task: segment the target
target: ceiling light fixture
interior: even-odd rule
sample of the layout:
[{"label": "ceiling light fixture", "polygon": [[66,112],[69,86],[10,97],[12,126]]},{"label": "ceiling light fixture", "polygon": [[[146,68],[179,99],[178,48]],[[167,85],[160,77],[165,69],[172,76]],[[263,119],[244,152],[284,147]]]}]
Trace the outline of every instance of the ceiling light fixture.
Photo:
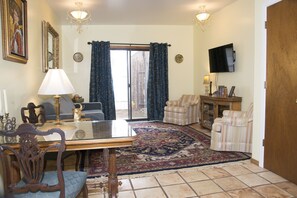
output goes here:
[{"label": "ceiling light fixture", "polygon": [[81,33],[82,31],[82,25],[90,21],[90,13],[87,11],[83,9],[83,3],[81,2],[75,2],[75,4],[77,7],[77,9],[72,11],[68,12],[68,18],[69,18],[71,23],[77,25],[77,29],[78,33]]},{"label": "ceiling light fixture", "polygon": [[200,25],[202,30],[204,31],[204,26],[209,18],[210,18],[210,13],[207,12],[205,6],[206,5],[204,5],[200,7],[200,11],[199,12],[196,16],[197,19]]}]

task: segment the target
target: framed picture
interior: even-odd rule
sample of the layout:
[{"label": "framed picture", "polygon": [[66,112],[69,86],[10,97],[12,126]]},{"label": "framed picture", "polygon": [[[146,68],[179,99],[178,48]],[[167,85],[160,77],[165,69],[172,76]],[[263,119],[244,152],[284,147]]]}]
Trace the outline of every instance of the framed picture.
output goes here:
[{"label": "framed picture", "polygon": [[232,86],[229,93],[228,97],[233,97],[234,93],[235,86]]},{"label": "framed picture", "polygon": [[3,59],[6,60],[22,63],[27,63],[28,57],[28,51],[27,18],[27,0],[1,0],[2,6],[1,4],[2,22],[2,43]]}]

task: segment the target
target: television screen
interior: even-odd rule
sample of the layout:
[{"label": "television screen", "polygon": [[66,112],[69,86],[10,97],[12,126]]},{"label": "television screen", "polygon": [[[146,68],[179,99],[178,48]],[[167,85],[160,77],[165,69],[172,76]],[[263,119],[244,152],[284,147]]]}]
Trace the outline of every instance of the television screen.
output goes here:
[{"label": "television screen", "polygon": [[234,64],[235,60],[234,55],[233,45],[232,43],[227,45],[217,47],[215,48],[209,49],[209,57],[210,73],[227,72],[233,72],[235,71]]}]

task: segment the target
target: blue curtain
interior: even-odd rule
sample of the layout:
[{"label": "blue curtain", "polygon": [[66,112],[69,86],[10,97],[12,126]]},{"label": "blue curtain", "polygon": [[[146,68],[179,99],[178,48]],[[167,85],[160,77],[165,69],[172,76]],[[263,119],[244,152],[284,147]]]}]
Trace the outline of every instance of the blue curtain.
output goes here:
[{"label": "blue curtain", "polygon": [[105,115],[106,120],[116,120],[115,105],[113,86],[113,82],[111,70],[110,51],[110,42],[96,41],[92,41],[91,68],[90,79],[89,96],[90,102],[102,102],[103,111]]},{"label": "blue curtain", "polygon": [[149,71],[148,75],[147,96],[147,114],[149,120],[162,120],[164,115],[164,109],[166,102],[168,99],[168,50],[167,43],[163,44],[155,43],[150,43],[150,52]]}]

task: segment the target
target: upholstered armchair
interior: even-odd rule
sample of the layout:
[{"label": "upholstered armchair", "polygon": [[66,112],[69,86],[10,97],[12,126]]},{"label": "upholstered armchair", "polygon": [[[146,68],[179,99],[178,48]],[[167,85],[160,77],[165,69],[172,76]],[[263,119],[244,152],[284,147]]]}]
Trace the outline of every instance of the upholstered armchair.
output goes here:
[{"label": "upholstered armchair", "polygon": [[167,123],[171,123],[179,125],[186,125],[198,122],[199,102],[199,96],[193,95],[182,95],[182,96],[179,100],[175,100],[167,101],[164,110],[164,115],[163,122]]},{"label": "upholstered armchair", "polygon": [[216,118],[212,126],[211,135],[211,144],[210,148],[214,150],[223,151],[235,151],[251,153],[252,151],[252,145],[253,111],[253,104],[251,104],[247,111],[235,111],[227,110],[223,111],[223,118]]}]

